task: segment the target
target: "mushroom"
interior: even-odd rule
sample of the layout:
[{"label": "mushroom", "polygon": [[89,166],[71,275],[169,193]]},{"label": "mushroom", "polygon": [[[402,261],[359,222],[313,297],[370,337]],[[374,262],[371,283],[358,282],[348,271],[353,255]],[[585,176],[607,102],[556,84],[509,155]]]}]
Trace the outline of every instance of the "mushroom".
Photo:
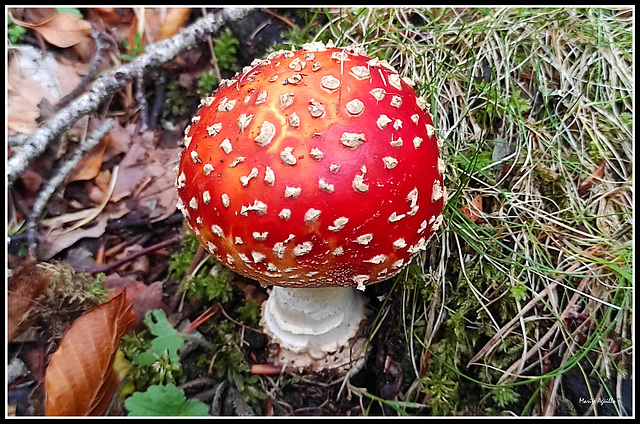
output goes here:
[{"label": "mushroom", "polygon": [[278,51],[252,63],[232,79],[222,81],[218,90],[202,101],[199,111],[186,129],[177,176],[178,205],[192,231],[207,250],[231,270],[273,288],[263,307],[262,325],[277,347],[273,360],[279,364],[312,371],[327,369],[348,370],[363,363],[364,343],[361,328],[367,317],[366,300],[358,290],[395,276],[423,249],[442,223],[442,210],[446,199],[440,150],[442,143],[436,137],[427,102],[414,92],[412,80],[401,77],[388,62],[368,57],[360,47],[337,48],[316,42],[303,45],[301,50]]}]

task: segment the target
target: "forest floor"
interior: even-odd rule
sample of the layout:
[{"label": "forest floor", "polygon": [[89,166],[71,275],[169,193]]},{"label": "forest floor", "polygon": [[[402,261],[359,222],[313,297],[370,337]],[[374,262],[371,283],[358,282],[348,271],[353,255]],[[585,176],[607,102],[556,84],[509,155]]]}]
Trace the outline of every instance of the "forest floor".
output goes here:
[{"label": "forest floor", "polygon": [[[203,402],[210,415],[499,415],[525,416],[632,415],[633,364],[633,9],[569,8],[410,9],[396,8],[263,9],[251,11],[168,59],[158,45],[195,24],[200,17],[221,10],[148,8],[122,9],[72,9],[7,8],[7,240],[8,416],[45,415],[47,398],[60,397],[73,416],[96,412],[117,416],[144,412],[147,405],[132,406],[133,393],[144,393],[156,403],[179,403],[178,415]],[[416,91],[428,100],[444,150],[449,198],[445,214],[446,228],[402,274],[366,290],[372,310],[366,366],[353,375],[290,373],[268,367],[270,347],[258,326],[261,304],[269,293],[259,284],[222,268],[213,258],[204,258],[176,208],[175,167],[185,129],[203,97],[256,58],[308,42],[333,40],[338,46],[358,43],[371,55],[384,59],[416,82]],[[108,365],[120,367],[120,378],[107,373],[100,382],[110,397],[88,409],[51,377],[49,364],[66,331],[87,312],[99,310],[118,324],[101,359],[64,358],[61,362],[81,361],[79,367],[94,370],[106,356]],[[118,70],[95,104],[81,97],[111,70]],[[149,363],[142,358],[169,340],[181,345],[179,358],[170,347]],[[83,346],[83,336],[76,336],[70,345]],[[127,302],[122,301],[116,294],[126,287]],[[92,380],[77,389],[89,391]],[[147,56],[154,65],[141,66]]]}]

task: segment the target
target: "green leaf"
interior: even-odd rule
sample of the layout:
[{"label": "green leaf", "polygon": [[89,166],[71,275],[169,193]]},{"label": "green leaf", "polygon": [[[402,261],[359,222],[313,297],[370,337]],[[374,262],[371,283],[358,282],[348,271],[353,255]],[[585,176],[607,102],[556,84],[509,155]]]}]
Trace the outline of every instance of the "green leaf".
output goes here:
[{"label": "green leaf", "polygon": [[155,310],[147,312],[144,321],[151,332],[155,337],[151,342],[151,346],[148,350],[137,355],[131,362],[135,365],[150,365],[160,358],[167,352],[171,363],[179,363],[179,356],[177,352],[182,346],[184,342],[182,335],[171,326],[163,310]]},{"label": "green leaf", "polygon": [[175,385],[171,384],[165,386],[157,385],[150,386],[146,392],[138,392],[127,398],[124,404],[129,412],[128,416],[209,416],[209,410],[208,406],[197,400],[191,400],[187,401],[183,391],[179,390]]}]

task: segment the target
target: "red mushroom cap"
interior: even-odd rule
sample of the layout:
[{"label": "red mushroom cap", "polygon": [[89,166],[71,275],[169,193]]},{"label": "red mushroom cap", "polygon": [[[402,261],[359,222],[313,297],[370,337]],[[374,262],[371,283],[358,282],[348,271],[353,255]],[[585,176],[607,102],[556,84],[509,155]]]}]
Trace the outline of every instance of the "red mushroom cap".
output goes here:
[{"label": "red mushroom cap", "polygon": [[443,164],[439,154],[440,147],[425,100],[416,94],[409,79],[403,78],[386,62],[369,57],[359,48],[333,48],[312,42],[298,51],[282,51],[270,54],[266,60],[256,60],[232,80],[223,81],[217,91],[203,100],[200,110],[185,131],[185,145],[177,171],[178,205],[192,230],[207,250],[234,271],[268,285],[307,287],[368,285],[390,278],[411,261],[440,226],[446,194],[443,183]]}]

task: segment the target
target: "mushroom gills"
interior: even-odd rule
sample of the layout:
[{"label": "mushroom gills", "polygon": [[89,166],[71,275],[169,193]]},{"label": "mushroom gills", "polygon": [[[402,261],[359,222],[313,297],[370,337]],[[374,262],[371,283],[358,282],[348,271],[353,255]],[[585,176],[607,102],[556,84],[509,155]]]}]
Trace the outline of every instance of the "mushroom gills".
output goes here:
[{"label": "mushroom gills", "polygon": [[262,326],[279,348],[274,360],[281,365],[309,371],[332,369],[344,371],[358,369],[364,364],[364,353],[365,339],[360,330],[368,314],[366,297],[354,289],[346,287],[296,288],[274,286],[270,295],[263,305]]}]

